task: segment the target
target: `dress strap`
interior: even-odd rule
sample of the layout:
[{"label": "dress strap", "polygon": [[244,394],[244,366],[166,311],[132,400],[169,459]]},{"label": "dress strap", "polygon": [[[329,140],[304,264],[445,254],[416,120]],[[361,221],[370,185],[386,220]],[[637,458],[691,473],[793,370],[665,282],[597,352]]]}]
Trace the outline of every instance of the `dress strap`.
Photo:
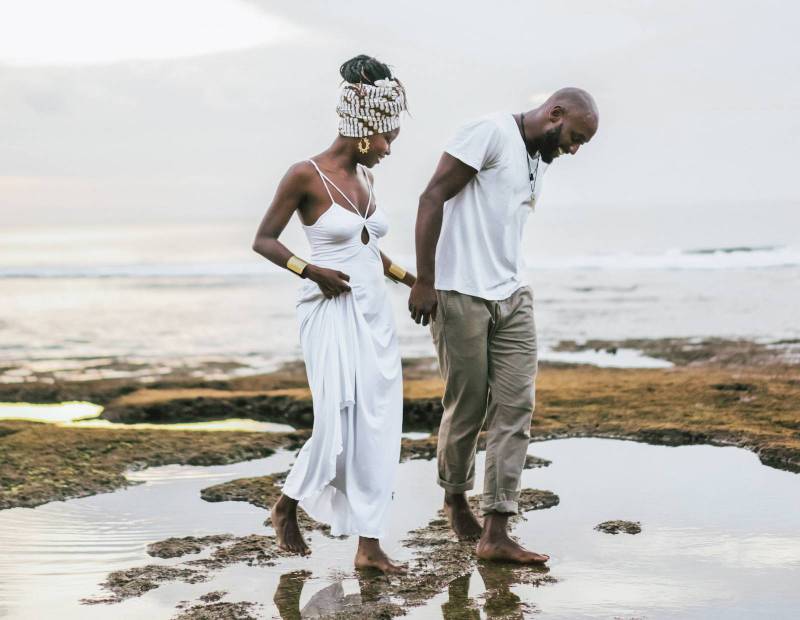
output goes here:
[{"label": "dress strap", "polygon": [[330,190],[328,184],[329,180],[322,172],[316,163],[311,159],[306,160],[313,165],[320,177],[332,203],[335,202],[333,198]]},{"label": "dress strap", "polygon": [[[368,219],[359,210],[355,203],[353,203],[347,195],[328,177],[324,174],[318,166],[313,160],[309,159],[309,160],[316,169],[325,184],[332,202],[335,203],[333,199],[328,184],[332,187],[343,197],[354,212],[363,219]],[[369,208],[368,204],[367,208]]]}]

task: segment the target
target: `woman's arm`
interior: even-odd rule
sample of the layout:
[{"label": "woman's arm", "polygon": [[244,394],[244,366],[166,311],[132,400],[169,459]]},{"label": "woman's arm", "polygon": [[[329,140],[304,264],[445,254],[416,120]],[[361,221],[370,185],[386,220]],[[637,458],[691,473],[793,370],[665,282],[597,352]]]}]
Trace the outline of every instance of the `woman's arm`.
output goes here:
[{"label": "woman's arm", "polygon": [[[294,255],[278,238],[285,228],[294,212],[308,199],[307,189],[313,178],[308,164],[298,163],[289,169],[279,184],[272,202],[260,224],[253,245],[253,250],[280,267],[287,268],[289,261]],[[342,272],[306,264],[299,273],[300,277],[307,278],[317,283],[326,298],[335,297],[344,292],[350,291],[349,276]]]},{"label": "woman's arm", "polygon": [[[380,252],[381,260],[383,265],[384,275],[394,281],[402,283],[410,287],[412,287],[416,281],[416,277],[412,273],[408,272],[400,266],[392,262],[391,259],[382,252]],[[403,274],[402,279],[397,276],[401,274]],[[392,265],[394,265],[394,269],[392,269]]]}]

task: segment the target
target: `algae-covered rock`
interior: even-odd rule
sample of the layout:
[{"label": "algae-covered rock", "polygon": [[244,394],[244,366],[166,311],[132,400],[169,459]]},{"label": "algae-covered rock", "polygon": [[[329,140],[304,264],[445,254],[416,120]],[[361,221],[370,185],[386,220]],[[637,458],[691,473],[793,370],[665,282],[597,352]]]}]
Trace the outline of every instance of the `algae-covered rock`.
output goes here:
[{"label": "algae-covered rock", "polygon": [[640,522],[636,522],[621,520],[609,520],[601,523],[595,526],[595,530],[609,534],[615,535],[621,532],[633,535],[637,534],[641,532],[641,526]]}]

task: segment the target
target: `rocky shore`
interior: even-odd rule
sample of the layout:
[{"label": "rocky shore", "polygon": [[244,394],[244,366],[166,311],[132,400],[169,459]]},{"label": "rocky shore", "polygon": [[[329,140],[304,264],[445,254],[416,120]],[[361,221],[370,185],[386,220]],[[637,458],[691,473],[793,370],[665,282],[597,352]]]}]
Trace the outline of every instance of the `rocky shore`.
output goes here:
[{"label": "rocky shore", "polygon": [[[167,376],[153,383],[121,378],[63,382],[47,379],[0,385],[0,401],[42,403],[84,399],[104,406],[102,418],[121,424],[140,422],[164,423],[243,418],[288,424],[297,430],[288,433],[195,431],[130,428],[86,428],[17,420],[0,420],[0,508],[31,507],[51,501],[110,491],[131,484],[124,474],[127,470],[169,464],[214,465],[265,457],[280,449],[296,450],[307,440],[313,420],[313,408],[302,365],[295,362],[271,374],[208,380],[184,376]],[[765,465],[800,473],[800,366],[787,354],[796,346],[719,341],[694,342],[673,340],[648,342],[594,342],[581,344],[613,354],[614,347],[636,348],[670,360],[675,366],[667,369],[617,369],[543,363],[537,381],[537,403],[531,431],[532,441],[573,437],[604,437],[667,445],[702,444],[738,446],[754,451]],[[408,576],[388,578],[357,574],[361,593],[343,606],[336,618],[395,617],[447,590],[449,600],[441,608],[456,617],[477,617],[480,611],[469,595],[469,575],[477,570],[486,588],[481,606],[494,617],[520,617],[537,611],[512,592],[515,584],[545,586],[558,580],[545,569],[529,569],[477,562],[469,544],[456,541],[441,513],[424,526],[408,533],[403,544],[412,552]],[[147,554],[163,560],[109,573],[103,584],[104,594],[82,601],[87,604],[112,604],[140,596],[167,583],[204,584],[232,565],[273,566],[286,559],[269,530],[237,537],[222,530],[205,536],[181,536],[150,543]],[[405,361],[404,430],[429,433],[402,441],[402,460],[435,458],[442,385],[431,359]],[[200,497],[207,502],[245,501],[268,511],[279,494],[285,473],[238,479],[202,488]],[[176,618],[262,618],[259,605],[221,591],[212,591],[175,606]],[[311,577],[310,571],[299,570],[282,575],[273,601],[283,617],[298,617],[303,584]],[[549,491],[525,489],[520,500],[523,511],[550,508],[560,499]],[[598,532],[636,534],[642,529],[638,522],[609,521],[597,525]],[[328,536],[326,527],[301,514],[302,529]],[[525,468],[548,467],[549,461],[529,455]],[[563,350],[578,350],[576,343],[562,343]]]},{"label": "rocky shore", "polygon": [[[211,465],[263,457],[281,447],[296,448],[307,439],[314,414],[302,364],[293,363],[272,374],[206,381],[178,376],[145,385],[133,378],[74,382],[37,381],[0,385],[0,402],[59,402],[65,400],[87,400],[105,406],[101,417],[116,422],[180,422],[232,418],[248,418],[287,424],[297,429],[294,433],[194,432],[151,429],[87,429],[13,420],[0,421],[0,507],[33,506],[49,501],[107,491],[127,485],[125,469],[176,463]],[[742,447],[754,451],[765,465],[800,473],[800,365],[786,360],[787,346],[721,341],[694,342],[671,340],[638,344],[653,353],[660,352],[677,364],[670,369],[615,369],[576,365],[542,365],[537,380],[537,403],[531,431],[532,440],[574,437],[604,437],[667,445],[704,444]],[[435,454],[435,436],[441,414],[442,385],[431,359],[405,361],[404,431],[430,431],[429,439],[404,440],[403,458],[432,458]],[[756,365],[745,365],[741,352],[760,360]],[[612,348],[615,343],[597,343],[591,345]]]}]

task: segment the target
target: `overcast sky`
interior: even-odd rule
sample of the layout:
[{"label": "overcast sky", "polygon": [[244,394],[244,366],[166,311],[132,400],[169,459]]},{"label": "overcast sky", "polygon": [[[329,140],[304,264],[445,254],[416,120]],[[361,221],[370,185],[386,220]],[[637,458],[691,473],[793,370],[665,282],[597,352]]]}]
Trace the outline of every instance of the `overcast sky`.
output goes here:
[{"label": "overcast sky", "polygon": [[339,64],[357,53],[369,53],[391,64],[407,87],[413,116],[406,119],[392,155],[376,169],[378,196],[408,244],[417,200],[449,135],[465,120],[493,111],[530,109],[560,86],[577,85],[593,92],[602,116],[597,137],[574,158],[560,158],[548,173],[541,207],[545,219],[590,220],[646,236],[679,229],[697,216],[697,227],[731,227],[729,242],[790,241],[797,236],[800,121],[800,46],[797,39],[798,4],[778,1],[521,1],[287,2],[223,0],[5,0],[0,5],[0,222],[4,227],[259,220],[280,177],[291,163],[324,149],[334,137]]}]

